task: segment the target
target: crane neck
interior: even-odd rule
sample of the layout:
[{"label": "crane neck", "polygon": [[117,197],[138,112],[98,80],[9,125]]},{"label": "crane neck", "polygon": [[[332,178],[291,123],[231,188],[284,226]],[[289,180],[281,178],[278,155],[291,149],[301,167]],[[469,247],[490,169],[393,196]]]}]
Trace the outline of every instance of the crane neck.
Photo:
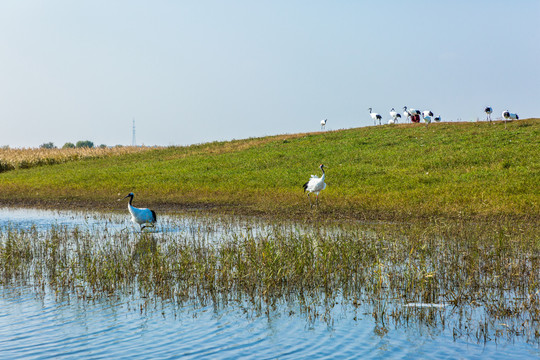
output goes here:
[{"label": "crane neck", "polygon": [[133,196],[129,196],[129,201],[128,205],[131,206],[132,206],[132,204]]},{"label": "crane neck", "polygon": [[322,175],[321,179],[323,179],[323,181],[325,177],[325,173],[324,168],[321,167],[321,170],[323,174]]}]

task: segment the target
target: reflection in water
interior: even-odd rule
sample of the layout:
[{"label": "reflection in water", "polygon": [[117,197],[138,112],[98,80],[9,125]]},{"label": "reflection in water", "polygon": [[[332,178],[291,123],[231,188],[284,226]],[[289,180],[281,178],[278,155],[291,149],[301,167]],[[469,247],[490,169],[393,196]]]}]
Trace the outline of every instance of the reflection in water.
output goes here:
[{"label": "reflection in water", "polygon": [[391,358],[395,357],[424,358],[469,358],[482,357],[503,359],[538,355],[538,349],[524,344],[479,344],[462,340],[454,341],[441,333],[440,329],[422,326],[403,329],[382,326],[362,311],[346,307],[334,310],[332,327],[318,321],[306,326],[306,319],[293,304],[282,304],[267,314],[251,314],[243,304],[231,304],[225,308],[178,306],[169,302],[113,296],[109,299],[96,301],[49,293],[37,295],[29,289],[3,289],[0,294],[0,351],[4,359],[61,357],[148,358],[165,358],[176,357],[200,359],[251,358],[273,359],[322,358]]},{"label": "reflection in water", "polygon": [[[508,312],[505,320],[489,318],[489,310],[496,313],[497,309],[474,304],[494,292],[504,295],[493,282],[493,292],[472,287],[476,297],[472,299],[469,287],[454,285],[447,289],[466,291],[460,294],[440,291],[445,282],[438,281],[446,272],[433,265],[445,268],[470,263],[471,271],[488,264],[489,256],[477,262],[490,248],[477,251],[484,238],[473,241],[473,231],[463,229],[455,242],[448,242],[450,233],[438,232],[446,241],[438,241],[428,230],[403,227],[390,231],[390,225],[380,227],[332,224],[322,227],[267,223],[254,219],[209,218],[201,216],[161,216],[157,231],[140,233],[125,214],[102,214],[3,209],[0,213],[2,255],[21,256],[17,265],[3,257],[0,290],[0,352],[3,358],[41,357],[230,358],[248,357],[267,358],[377,358],[383,357],[440,358],[475,357],[503,358],[540,355],[536,338],[506,331],[501,337],[495,333],[505,326],[519,328]],[[472,274],[456,267],[455,278]],[[509,250],[493,247],[493,256]],[[498,304],[514,311],[511,303],[502,301]],[[516,319],[532,321],[528,314],[521,314]],[[528,324],[530,330],[538,326],[537,322]],[[492,270],[485,268],[482,277]]]}]

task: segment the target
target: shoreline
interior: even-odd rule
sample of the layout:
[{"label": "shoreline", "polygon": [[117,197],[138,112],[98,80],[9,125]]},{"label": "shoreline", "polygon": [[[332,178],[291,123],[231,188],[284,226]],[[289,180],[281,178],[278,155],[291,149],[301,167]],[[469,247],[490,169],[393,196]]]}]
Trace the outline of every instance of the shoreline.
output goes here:
[{"label": "shoreline", "polygon": [[[249,204],[238,204],[232,205],[213,203],[198,203],[158,202],[147,201],[143,206],[165,214],[186,213],[206,213],[210,215],[220,215],[254,217],[272,220],[289,220],[311,222],[342,221],[391,222],[416,223],[442,221],[456,222],[460,221],[467,222],[479,222],[486,223],[493,222],[522,224],[526,223],[540,225],[540,217],[532,215],[506,214],[495,214],[485,215],[460,213],[450,214],[445,216],[441,215],[406,214],[396,211],[392,213],[386,212],[366,212],[356,211],[344,212],[339,209],[327,206],[318,209],[307,206],[303,209],[298,207],[285,213],[279,209],[268,210],[252,208]],[[0,199],[0,207],[9,208],[19,208],[68,211],[124,212],[127,205],[118,200],[107,203],[97,200],[66,201],[62,200],[30,200]]]}]

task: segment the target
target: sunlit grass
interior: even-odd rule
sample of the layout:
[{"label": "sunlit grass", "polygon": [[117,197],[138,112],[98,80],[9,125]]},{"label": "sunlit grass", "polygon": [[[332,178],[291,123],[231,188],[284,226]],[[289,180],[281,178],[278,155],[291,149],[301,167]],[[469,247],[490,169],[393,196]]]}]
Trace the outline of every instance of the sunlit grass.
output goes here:
[{"label": "sunlit grass", "polygon": [[[474,217],[506,217],[538,219],[540,212],[540,144],[540,119],[529,119],[507,123],[439,123],[428,126],[404,124],[304,134],[288,135],[202,144],[185,147],[167,147],[129,154],[84,160],[56,165],[11,171],[0,174],[0,202],[7,204],[23,204],[47,206],[118,208],[117,198],[133,190],[136,204],[170,210],[198,208],[247,214],[263,214],[272,216],[377,219],[404,219],[440,217],[451,218]],[[322,163],[327,166],[327,189],[321,193],[319,209],[310,210],[301,185],[313,174],[321,175],[317,166]]]}]

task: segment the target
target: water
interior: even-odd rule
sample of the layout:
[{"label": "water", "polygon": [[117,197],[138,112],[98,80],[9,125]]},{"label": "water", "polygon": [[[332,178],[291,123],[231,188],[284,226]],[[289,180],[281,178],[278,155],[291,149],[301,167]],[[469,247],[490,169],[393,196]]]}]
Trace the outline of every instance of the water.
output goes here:
[{"label": "water", "polygon": [[[479,358],[505,359],[510,358],[539,358],[540,346],[517,339],[500,339],[479,344],[476,339],[464,337],[454,339],[451,329],[412,323],[408,326],[392,327],[376,321],[367,307],[355,307],[347,303],[339,303],[332,307],[328,317],[312,319],[296,301],[281,301],[273,308],[255,309],[252,304],[241,300],[224,304],[179,304],[154,298],[144,298],[136,293],[118,293],[105,298],[83,299],[72,292],[58,293],[46,286],[40,292],[30,285],[0,285],[0,358],[5,359],[36,358],[142,358],[232,359],[245,358],[269,359],[406,358]],[[34,210],[2,209],[0,213],[0,228],[12,227],[47,229],[51,226],[83,227],[98,231],[105,226],[116,231],[137,231],[137,227],[129,223],[125,214],[95,214]],[[194,228],[203,219],[171,216],[162,218],[163,223],[155,230],[164,236],[173,232],[200,231],[201,227]],[[210,238],[218,240],[228,232],[213,223],[206,226]],[[451,312],[450,307],[419,303],[410,307],[434,308],[438,311]],[[250,228],[249,224],[237,222],[234,231]]]}]

